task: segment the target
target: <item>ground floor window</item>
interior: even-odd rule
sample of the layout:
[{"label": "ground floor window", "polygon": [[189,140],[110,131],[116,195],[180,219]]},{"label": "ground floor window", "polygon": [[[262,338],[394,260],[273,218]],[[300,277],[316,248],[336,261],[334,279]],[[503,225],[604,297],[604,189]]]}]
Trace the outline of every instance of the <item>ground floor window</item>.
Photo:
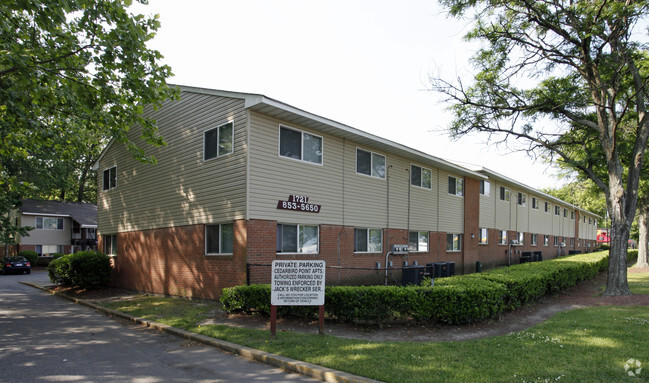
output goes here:
[{"label": "ground floor window", "polygon": [[524,243],[524,233],[522,232],[518,232],[517,235],[517,240],[519,245],[523,245]]},{"label": "ground floor window", "polygon": [[446,250],[450,252],[456,252],[461,251],[461,243],[462,235],[460,234],[447,234],[447,246]]},{"label": "ground floor window", "polygon": [[104,235],[104,253],[107,255],[117,255],[117,237],[116,233],[111,235]]},{"label": "ground floor window", "polygon": [[382,229],[370,229],[356,228],[354,231],[354,252],[382,252]]},{"label": "ground floor window", "polygon": [[544,235],[544,246],[549,246],[549,235]]},{"label": "ground floor window", "polygon": [[233,224],[229,223],[227,224],[222,224],[206,225],[205,232],[205,244],[206,254],[233,254],[233,248],[234,237],[233,228]]},{"label": "ground floor window", "polygon": [[480,228],[479,235],[479,244],[487,244],[488,242],[488,229],[486,228]]},{"label": "ground floor window", "polygon": [[538,235],[536,234],[531,234],[531,245],[533,246],[537,246],[538,244]]},{"label": "ground floor window", "polygon": [[498,243],[502,245],[506,245],[507,243],[507,231],[503,230],[502,229],[499,233]]},{"label": "ground floor window", "polygon": [[555,247],[559,246],[559,238],[560,237],[556,236],[554,238],[554,245]]},{"label": "ground floor window", "polygon": [[409,251],[420,252],[428,252],[429,237],[429,233],[426,231],[410,231],[409,234]]},{"label": "ground floor window", "polygon": [[277,224],[277,253],[298,253],[317,254],[318,252],[319,236],[319,227],[314,225],[281,224]]},{"label": "ground floor window", "polygon": [[36,253],[38,253],[40,257],[41,256],[50,256],[55,253],[62,254],[64,253],[64,246],[62,245],[36,245],[35,248]]}]

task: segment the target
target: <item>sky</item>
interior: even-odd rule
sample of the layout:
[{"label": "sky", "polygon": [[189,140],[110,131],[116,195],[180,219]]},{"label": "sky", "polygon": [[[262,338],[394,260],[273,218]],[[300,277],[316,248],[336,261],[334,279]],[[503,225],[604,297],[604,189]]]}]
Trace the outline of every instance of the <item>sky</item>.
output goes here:
[{"label": "sky", "polygon": [[212,0],[149,0],[149,5],[134,4],[130,11],[147,15],[160,14],[161,27],[148,46],[163,53],[175,76],[167,81],[173,84],[260,94],[335,121],[376,135],[444,159],[480,165],[534,188],[558,187],[561,183],[550,166],[523,153],[512,153],[505,147],[488,144],[486,136],[478,135],[451,140],[446,131],[452,119],[442,96],[430,90],[429,77],[438,76],[450,80],[461,77],[468,81],[473,70],[469,60],[477,46],[461,39],[471,26],[469,21],[450,19],[436,0],[385,1],[337,0],[240,0],[234,1]]}]

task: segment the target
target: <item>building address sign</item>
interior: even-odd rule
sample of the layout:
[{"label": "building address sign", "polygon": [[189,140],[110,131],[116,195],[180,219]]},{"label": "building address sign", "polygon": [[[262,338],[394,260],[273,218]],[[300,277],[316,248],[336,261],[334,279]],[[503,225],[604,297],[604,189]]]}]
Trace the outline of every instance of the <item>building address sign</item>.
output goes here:
[{"label": "building address sign", "polygon": [[278,201],[277,209],[298,211],[315,213],[319,213],[321,209],[321,205],[318,205],[309,203],[309,197],[297,195],[290,195],[287,201]]}]

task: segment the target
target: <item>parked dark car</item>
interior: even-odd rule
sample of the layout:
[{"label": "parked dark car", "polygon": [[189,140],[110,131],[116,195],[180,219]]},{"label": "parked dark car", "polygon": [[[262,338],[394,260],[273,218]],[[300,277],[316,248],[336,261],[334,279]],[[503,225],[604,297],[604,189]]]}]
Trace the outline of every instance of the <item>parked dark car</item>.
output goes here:
[{"label": "parked dark car", "polygon": [[7,257],[2,260],[2,273],[6,275],[7,274],[12,274],[23,273],[30,274],[31,270],[31,266],[30,261],[23,257],[11,256],[12,257]]}]

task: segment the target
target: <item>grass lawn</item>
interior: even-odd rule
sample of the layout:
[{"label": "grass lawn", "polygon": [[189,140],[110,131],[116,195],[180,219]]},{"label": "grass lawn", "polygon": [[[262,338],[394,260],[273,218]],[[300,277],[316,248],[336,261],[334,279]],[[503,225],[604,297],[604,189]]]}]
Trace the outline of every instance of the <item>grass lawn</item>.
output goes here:
[{"label": "grass lawn", "polygon": [[[558,314],[547,321],[528,330],[503,336],[468,341],[428,343],[388,342],[371,342],[289,332],[279,332],[276,340],[271,339],[268,331],[252,330],[219,325],[198,326],[214,307],[214,303],[196,302],[180,299],[147,297],[131,301],[105,304],[111,308],[206,335],[312,363],[388,382],[632,382],[649,381],[649,342],[649,306],[619,307],[615,306],[586,308]],[[634,293],[649,294],[649,273],[629,274],[629,285]],[[624,366],[631,359],[641,363],[643,368],[638,377],[628,376]]]}]

